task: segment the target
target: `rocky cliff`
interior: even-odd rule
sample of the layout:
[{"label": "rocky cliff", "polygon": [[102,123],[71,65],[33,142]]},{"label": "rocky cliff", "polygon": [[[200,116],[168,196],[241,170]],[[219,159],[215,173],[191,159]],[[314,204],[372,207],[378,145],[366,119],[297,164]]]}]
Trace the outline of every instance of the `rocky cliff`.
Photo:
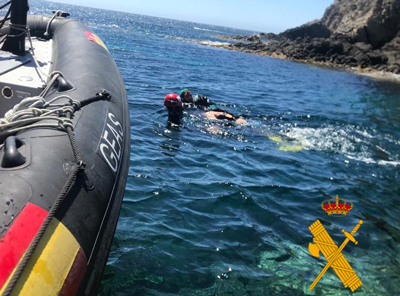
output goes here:
[{"label": "rocky cliff", "polygon": [[333,34],[347,36],[353,43],[362,42],[370,44],[375,48],[379,48],[393,39],[400,30],[400,0],[336,0],[331,6],[327,8],[325,13],[321,20],[322,25],[329,29]]},{"label": "rocky cliff", "polygon": [[261,42],[258,38],[246,39],[247,43],[240,42],[226,47],[230,49],[267,55],[301,61],[346,67],[357,67],[392,72],[400,74],[400,0],[337,0],[326,9],[325,13],[321,19],[308,23],[296,28],[290,29],[278,35],[270,34],[260,34]]}]

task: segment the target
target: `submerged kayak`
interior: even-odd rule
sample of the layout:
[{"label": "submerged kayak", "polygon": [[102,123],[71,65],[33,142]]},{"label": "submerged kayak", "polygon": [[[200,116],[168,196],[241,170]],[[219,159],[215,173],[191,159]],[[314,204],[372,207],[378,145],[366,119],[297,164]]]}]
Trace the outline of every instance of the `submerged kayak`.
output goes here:
[{"label": "submerged kayak", "polygon": [[83,24],[67,17],[67,13],[58,10],[53,16],[27,16],[27,1],[13,0],[11,4],[11,19],[1,23],[0,32],[5,40],[0,51],[0,260],[0,295],[92,295],[96,293],[108,255],[118,218],[124,192],[129,165],[130,149],[130,125],[125,87],[118,69],[102,40]]}]

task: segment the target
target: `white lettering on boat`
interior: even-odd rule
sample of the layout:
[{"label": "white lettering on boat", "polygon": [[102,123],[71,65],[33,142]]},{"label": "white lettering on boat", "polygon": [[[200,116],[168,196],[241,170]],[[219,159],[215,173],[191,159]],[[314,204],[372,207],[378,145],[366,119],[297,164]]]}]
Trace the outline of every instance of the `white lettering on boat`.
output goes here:
[{"label": "white lettering on boat", "polygon": [[119,121],[117,121],[112,113],[108,113],[108,117],[105,129],[104,128],[102,139],[101,138],[100,150],[103,157],[113,172],[117,172],[120,160],[121,160],[122,154],[123,130],[122,126]]}]

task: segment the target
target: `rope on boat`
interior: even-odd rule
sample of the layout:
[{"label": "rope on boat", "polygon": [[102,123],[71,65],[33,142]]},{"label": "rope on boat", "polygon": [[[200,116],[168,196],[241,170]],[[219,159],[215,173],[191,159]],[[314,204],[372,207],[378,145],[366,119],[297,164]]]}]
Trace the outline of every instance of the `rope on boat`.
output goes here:
[{"label": "rope on boat", "polygon": [[[6,287],[2,295],[3,296],[7,296],[11,295],[12,291],[34,252],[44,234],[58,210],[60,206],[67,196],[69,192],[74,185],[79,174],[84,171],[86,164],[83,162],[78,145],[76,141],[71,119],[75,112],[81,108],[91,103],[102,100],[110,100],[111,96],[107,91],[103,90],[94,97],[83,100],[81,102],[73,100],[67,96],[59,96],[46,103],[43,98],[39,97],[25,99],[13,109],[8,112],[12,111],[9,116],[15,116],[17,117],[34,114],[35,111],[30,112],[29,109],[34,110],[40,110],[51,107],[51,103],[63,98],[69,98],[71,101],[65,112],[66,119],[70,122],[65,129],[68,134],[75,160],[75,165],[59,195],[53,204],[49,212],[39,230],[36,234],[22,258]],[[37,127],[34,123],[23,127],[30,128]],[[14,122],[20,122],[25,119],[19,119]],[[60,109],[58,109],[49,111],[53,113]],[[13,112],[15,110],[21,109],[22,110]],[[47,119],[50,117],[45,117],[42,119]],[[18,112],[23,112],[19,114]]]},{"label": "rope on boat", "polygon": [[[29,97],[24,99],[12,109],[7,112],[4,118],[0,118],[0,138],[23,131],[28,129],[41,127],[54,128],[64,130],[68,127],[73,127],[71,119],[67,117],[67,112],[72,112],[74,105],[80,108],[81,104],[68,96],[63,95],[55,98],[49,102],[46,102],[44,98],[50,88],[61,74],[56,72],[50,82],[40,95],[35,97]],[[51,103],[60,99],[68,99],[69,103],[68,104],[52,106]],[[47,121],[43,123],[36,123],[43,120]]]},{"label": "rope on boat", "polygon": [[[94,97],[84,100],[81,102],[74,100],[70,96],[62,95],[57,97],[48,102],[45,101],[43,97],[38,96],[24,99],[12,109],[7,112],[4,118],[0,118],[0,139],[32,128],[53,128],[65,131],[69,128],[73,129],[73,124],[69,115],[67,114],[73,114],[82,107],[99,100],[110,100],[110,95],[106,92],[100,92]],[[53,104],[56,100],[67,99],[68,103],[59,105]],[[43,121],[43,123],[38,123],[39,121]]]},{"label": "rope on boat", "polygon": [[[18,37],[22,35],[26,34],[30,44],[30,50],[34,61],[36,66],[36,70],[41,73],[38,73],[39,78],[44,82],[45,82],[41,75],[48,77],[52,75],[50,73],[50,75],[44,72],[41,68],[37,60],[35,53],[29,26],[13,24],[10,23],[8,26],[10,29],[13,28],[17,30],[21,31],[21,33],[17,35],[9,35],[11,34],[6,35],[4,39],[0,41],[1,44],[7,37],[7,36],[12,37]],[[0,23],[0,30],[3,25],[5,23]],[[57,11],[61,13],[63,12],[61,11]]]},{"label": "rope on boat", "polygon": [[[28,25],[26,28],[26,30],[27,36],[31,46],[31,50],[32,56],[34,60],[36,67],[36,68],[40,73],[41,74],[45,76],[45,77],[49,77],[49,75],[44,72],[41,68],[37,60],[36,56],[34,52],[34,49],[30,32],[30,29]],[[42,77],[39,74],[40,79],[43,81],[44,81]]]},{"label": "rope on boat", "polygon": [[40,94],[41,97],[47,96],[46,95],[55,82],[58,78],[59,76],[63,77],[63,75],[62,73],[58,71],[53,71],[55,72],[50,73],[50,75],[45,75],[51,77],[51,79],[44,89]]},{"label": "rope on boat", "polygon": [[[37,60],[35,53],[29,26],[27,25],[23,25],[11,24],[11,22],[8,26],[10,29],[13,28],[21,31],[21,33],[17,35],[13,35],[7,34],[0,42],[0,44],[6,40],[7,36],[14,37],[18,37],[22,35],[26,34],[27,37],[30,43],[30,50],[37,69],[39,78],[44,82],[46,81],[42,78],[42,75],[46,77],[50,76],[42,70]],[[7,6],[7,5],[11,4],[5,16],[0,22],[0,29],[4,26],[5,22],[11,18],[8,17],[11,11],[12,5],[12,1],[10,1],[1,6],[0,5],[0,10]],[[57,10],[49,21],[46,27],[46,31],[43,36],[47,36],[49,35],[49,31],[51,24],[56,17],[61,16],[64,12],[61,10]]]},{"label": "rope on boat", "polygon": [[9,1],[7,2],[1,6],[0,5],[0,10],[4,8],[8,5],[11,4],[12,1]]},{"label": "rope on boat", "polygon": [[[85,170],[85,163],[83,162],[73,129],[72,117],[76,111],[91,103],[102,100],[111,100],[111,96],[105,89],[94,97],[83,100],[79,102],[66,95],[58,96],[47,102],[44,98],[59,76],[63,76],[61,72],[53,72],[48,75],[41,68],[36,58],[29,27],[11,24],[10,23],[9,27],[22,31],[22,33],[11,37],[17,37],[23,34],[27,34],[31,47],[31,51],[38,73],[39,78],[43,81],[42,75],[51,79],[39,96],[26,98],[6,113],[4,118],[0,118],[0,140],[5,137],[30,129],[37,128],[55,128],[67,132],[73,152],[75,160],[75,165],[60,193],[51,208],[43,223],[26,251],[12,276],[7,284],[2,296],[9,296],[14,288],[44,234],[61,205],[74,185],[79,174]],[[11,10],[12,0],[0,7],[0,10],[11,3],[10,7],[4,18],[0,22],[0,29],[8,19],[9,14]],[[48,33],[51,23],[63,11],[57,11],[47,25],[45,36]],[[67,100],[69,103],[59,104],[53,104],[60,100]],[[1,44],[5,39],[0,41]]]},{"label": "rope on boat", "polygon": [[80,171],[84,170],[84,165],[82,161],[77,162],[72,172],[69,176],[66,183],[63,188],[61,192],[52,206],[45,220],[29,246],[18,266],[7,285],[7,286],[3,293],[3,296],[9,296],[11,293],[23,271],[40,241],[42,237],[56,213],[59,207],[64,200],[70,190],[75,183],[77,177]]},{"label": "rope on boat", "polygon": [[11,12],[12,5],[12,1],[8,1],[8,2],[1,6],[0,9],[2,9],[6,7],[7,5],[11,5],[10,6],[6,14],[3,19],[0,23],[0,29],[2,28],[6,21],[10,19],[9,16]]}]

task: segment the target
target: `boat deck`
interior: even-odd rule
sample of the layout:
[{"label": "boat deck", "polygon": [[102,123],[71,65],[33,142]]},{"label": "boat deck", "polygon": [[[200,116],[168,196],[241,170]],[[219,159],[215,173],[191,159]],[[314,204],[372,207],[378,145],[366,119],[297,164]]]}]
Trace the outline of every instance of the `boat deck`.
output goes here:
[{"label": "boat deck", "polygon": [[[39,40],[36,38],[32,38],[32,42],[36,58],[40,67],[40,72],[35,63],[31,50],[27,51],[26,56],[20,56],[4,51],[0,51],[0,117],[3,117],[5,113],[24,98],[38,95],[45,87],[47,80],[46,74],[48,75],[52,65],[52,41]],[[28,40],[26,43],[26,48],[31,48],[31,44]],[[46,75],[42,74],[41,72],[45,73]]]}]

